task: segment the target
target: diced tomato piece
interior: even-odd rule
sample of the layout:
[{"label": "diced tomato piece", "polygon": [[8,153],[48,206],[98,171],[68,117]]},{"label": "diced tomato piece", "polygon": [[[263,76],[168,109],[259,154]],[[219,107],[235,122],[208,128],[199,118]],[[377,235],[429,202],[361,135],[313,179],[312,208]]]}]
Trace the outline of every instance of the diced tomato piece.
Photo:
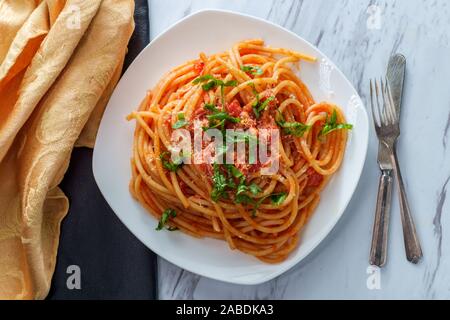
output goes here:
[{"label": "diced tomato piece", "polygon": [[309,177],[307,184],[307,187],[319,187],[322,182],[324,178],[323,177],[323,176],[315,171],[314,168],[310,167],[307,171],[307,174]]},{"label": "diced tomato piece", "polygon": [[258,128],[263,129],[271,130],[278,129],[278,127],[273,116],[271,114],[267,113],[263,113],[262,117],[261,118],[258,123]]},{"label": "diced tomato piece", "polygon": [[206,110],[203,106],[202,106],[198,107],[198,108],[194,110],[193,115],[193,119],[199,119],[206,115],[207,111]]},{"label": "diced tomato piece", "polygon": [[253,116],[254,116],[253,109],[252,105],[251,104],[247,104],[249,105],[245,105],[243,108],[243,112],[244,111]]},{"label": "diced tomato piece", "polygon": [[231,101],[233,102],[227,106],[227,110],[230,115],[234,117],[239,117],[242,112],[242,108],[240,105],[239,101],[235,99],[235,100]]},{"label": "diced tomato piece", "polygon": [[197,74],[201,74],[202,73],[205,66],[204,62],[200,61],[194,64],[194,70]]},{"label": "diced tomato piece", "polygon": [[205,163],[201,163],[203,164],[198,164],[198,168],[208,176],[208,177],[212,177],[213,175],[213,168],[211,164]]}]

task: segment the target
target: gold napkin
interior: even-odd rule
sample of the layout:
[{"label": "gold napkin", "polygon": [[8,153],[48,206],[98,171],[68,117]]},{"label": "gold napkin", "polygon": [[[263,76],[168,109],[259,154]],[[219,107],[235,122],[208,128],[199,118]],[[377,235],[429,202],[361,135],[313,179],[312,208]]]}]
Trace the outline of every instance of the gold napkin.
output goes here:
[{"label": "gold napkin", "polygon": [[58,186],[68,166],[71,152],[74,146],[93,146],[98,125],[107,102],[119,78],[128,42],[134,29],[134,0],[0,0],[0,299],[44,299],[48,293],[55,266],[61,221],[68,212],[68,200]]}]

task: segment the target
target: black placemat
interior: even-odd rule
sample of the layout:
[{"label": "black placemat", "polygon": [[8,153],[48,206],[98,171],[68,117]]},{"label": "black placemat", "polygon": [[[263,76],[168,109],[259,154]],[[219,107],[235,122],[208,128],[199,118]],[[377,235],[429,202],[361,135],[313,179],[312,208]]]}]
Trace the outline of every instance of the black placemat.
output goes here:
[{"label": "black placemat", "polygon": [[[61,187],[70,200],[70,208],[67,216],[62,223],[61,234],[57,263],[48,299],[153,299],[157,298],[156,256],[133,236],[124,225],[120,222],[102,196],[95,182],[92,171],[92,150],[82,148],[73,150],[70,166],[62,182]],[[135,18],[136,28],[129,45],[129,49],[125,62],[124,71],[138,54],[149,42],[149,21],[147,0],[136,0]],[[76,278],[70,277],[78,273],[78,267],[80,272],[80,281],[81,289],[76,289]]]}]

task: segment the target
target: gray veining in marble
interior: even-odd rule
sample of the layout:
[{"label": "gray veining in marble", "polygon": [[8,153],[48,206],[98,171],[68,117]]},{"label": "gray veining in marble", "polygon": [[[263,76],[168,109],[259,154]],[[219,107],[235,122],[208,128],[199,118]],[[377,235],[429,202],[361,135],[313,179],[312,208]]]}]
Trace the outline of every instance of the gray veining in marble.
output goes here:
[{"label": "gray veining in marble", "polygon": [[[379,174],[376,162],[377,143],[372,129],[367,160],[360,184],[344,215],[336,227],[321,245],[301,263],[277,279],[258,286],[242,286],[227,284],[194,275],[160,259],[159,264],[159,295],[161,299],[334,299],[339,298],[378,299],[450,299],[450,218],[449,214],[450,206],[447,195],[450,178],[450,150],[449,146],[450,126],[450,3],[446,0],[381,1],[365,0],[191,0],[149,0],[152,38],[186,15],[204,8],[221,8],[245,13],[263,18],[286,27],[316,45],[335,62],[355,86],[363,99],[367,99],[368,78],[383,74],[391,53],[402,52],[408,59],[401,137],[398,152],[412,209],[424,252],[424,260],[416,267],[405,260],[398,200],[394,196],[389,245],[388,265],[380,272],[381,290],[368,290],[368,258]],[[380,29],[370,27],[371,5],[376,5],[380,10]]]}]

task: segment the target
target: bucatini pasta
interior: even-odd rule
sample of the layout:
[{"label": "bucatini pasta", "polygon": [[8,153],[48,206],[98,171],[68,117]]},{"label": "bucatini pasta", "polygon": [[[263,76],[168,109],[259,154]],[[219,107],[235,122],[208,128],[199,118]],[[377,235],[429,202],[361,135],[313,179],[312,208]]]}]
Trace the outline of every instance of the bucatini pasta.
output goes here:
[{"label": "bucatini pasta", "polygon": [[[328,102],[316,103],[306,86],[295,73],[301,62],[315,63],[315,58],[290,50],[265,46],[261,39],[238,42],[229,51],[208,56],[201,53],[198,59],[186,63],[173,69],[149,92],[138,109],[127,118],[136,120],[130,189],[134,197],[159,220],[157,229],[179,230],[195,237],[207,237],[225,240],[231,248],[239,250],[269,263],[282,262],[299,244],[299,234],[319,202],[321,192],[328,180],[340,167],[346,146],[347,131],[353,127],[346,123],[340,108]],[[231,162],[218,162],[219,153],[214,149],[214,162],[192,162],[192,154],[185,153],[180,161],[173,160],[173,132],[184,129],[192,138],[200,126],[204,134],[213,129],[226,135],[231,129],[240,132],[240,141],[249,146],[252,137],[259,139],[263,132],[280,131],[276,140],[266,140],[266,147],[277,142],[279,146],[277,153],[271,152],[269,161],[250,160],[250,148],[244,153],[236,152]],[[273,168],[276,161],[278,170],[270,174],[263,174],[262,170]],[[208,148],[204,142],[202,148]]]}]

